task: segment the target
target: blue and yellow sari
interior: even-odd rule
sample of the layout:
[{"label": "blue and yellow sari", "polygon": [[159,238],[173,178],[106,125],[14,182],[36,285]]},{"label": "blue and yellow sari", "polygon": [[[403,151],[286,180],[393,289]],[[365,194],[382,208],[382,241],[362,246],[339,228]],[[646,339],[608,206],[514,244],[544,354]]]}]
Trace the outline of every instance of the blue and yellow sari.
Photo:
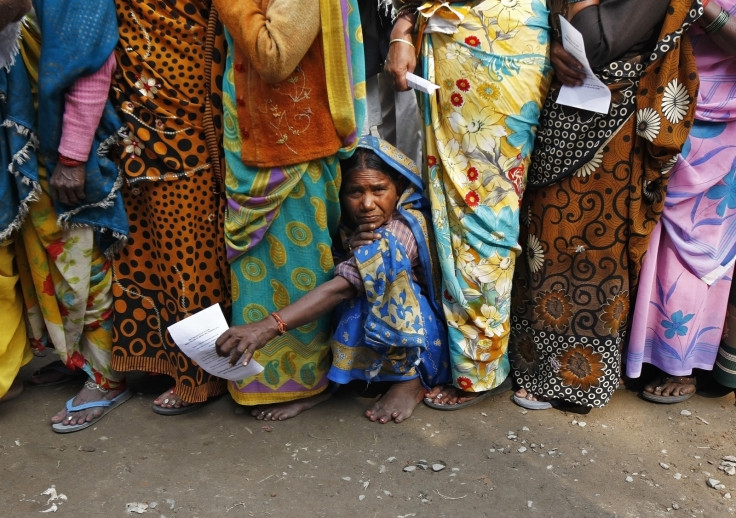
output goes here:
[{"label": "blue and yellow sari", "polygon": [[370,149],[408,181],[397,206],[397,212],[408,226],[417,244],[421,274],[417,276],[413,275],[411,261],[402,242],[384,226],[375,231],[382,237],[355,250],[354,256],[366,293],[339,305],[333,316],[338,323],[331,342],[333,361],[327,378],[342,385],[357,380],[368,382],[403,381],[419,377],[426,388],[450,382],[450,373],[445,320],[432,283],[437,267],[430,252],[428,200],[422,195],[423,185],[414,162],[388,143],[372,136],[361,137],[358,146]]}]

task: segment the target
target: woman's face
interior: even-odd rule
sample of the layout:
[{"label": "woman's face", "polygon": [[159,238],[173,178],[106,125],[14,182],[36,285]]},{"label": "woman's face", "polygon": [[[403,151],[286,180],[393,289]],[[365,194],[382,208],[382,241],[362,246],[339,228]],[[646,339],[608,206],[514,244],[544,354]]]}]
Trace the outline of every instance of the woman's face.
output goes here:
[{"label": "woman's face", "polygon": [[344,177],[341,196],[344,210],[348,218],[356,227],[366,224],[370,224],[375,229],[389,221],[395,209],[399,196],[395,183],[389,176],[378,170],[368,168],[353,171]]}]

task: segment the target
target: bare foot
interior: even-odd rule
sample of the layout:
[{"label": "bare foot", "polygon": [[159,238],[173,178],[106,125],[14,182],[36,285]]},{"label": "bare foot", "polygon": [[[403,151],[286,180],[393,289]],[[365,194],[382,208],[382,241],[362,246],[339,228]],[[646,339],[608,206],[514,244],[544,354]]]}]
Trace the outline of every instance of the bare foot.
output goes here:
[{"label": "bare foot", "polygon": [[426,394],[426,390],[421,383],[419,377],[406,381],[394,383],[388,391],[374,403],[373,407],[365,411],[366,417],[372,421],[377,421],[384,424],[391,420],[399,423],[408,418],[412,415],[413,411]]},{"label": "bare foot", "polygon": [[24,388],[21,379],[16,378],[11,385],[8,390],[0,399],[0,403],[4,402],[9,401],[17,397],[22,393]]},{"label": "bare foot", "polygon": [[171,389],[166,391],[153,401],[153,405],[163,408],[171,409],[172,408],[180,408],[188,406],[192,404],[185,401],[175,393],[175,387]]},{"label": "bare foot", "polygon": [[[83,387],[71,403],[75,406],[94,401],[111,400],[123,392],[125,387],[113,390],[107,390],[103,389],[91,381],[87,381]],[[65,408],[50,419],[53,424],[60,423],[63,421],[64,425],[76,425],[88,422],[102,415],[105,409],[104,407],[94,407],[88,409],[68,414]]]},{"label": "bare foot", "polygon": [[468,392],[451,385],[446,385],[441,387],[436,387],[424,395],[424,399],[438,405],[455,405],[469,401],[483,394],[483,392]]},{"label": "bare foot", "polygon": [[294,417],[302,412],[311,408],[331,398],[332,392],[328,389],[317,395],[305,398],[272,405],[265,405],[259,406],[251,410],[251,415],[259,420],[268,421],[282,421]]},{"label": "bare foot", "polygon": [[524,388],[520,388],[515,394],[518,398],[525,399],[532,401],[541,401],[546,402],[550,400],[545,397],[540,397],[528,392]]},{"label": "bare foot", "polygon": [[678,396],[695,393],[696,389],[696,381],[694,376],[665,376],[658,377],[645,386],[643,390],[652,394],[665,397],[674,396]]}]

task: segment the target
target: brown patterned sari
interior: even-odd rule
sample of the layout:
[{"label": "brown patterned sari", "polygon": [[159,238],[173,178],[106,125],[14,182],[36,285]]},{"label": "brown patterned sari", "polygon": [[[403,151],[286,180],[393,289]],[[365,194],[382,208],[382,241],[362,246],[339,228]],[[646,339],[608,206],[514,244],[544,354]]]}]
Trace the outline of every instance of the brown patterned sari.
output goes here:
[{"label": "brown patterned sari", "polygon": [[522,211],[522,243],[526,249],[526,261],[518,261],[514,287],[510,358],[516,382],[533,395],[590,407],[601,407],[607,403],[620,381],[621,348],[627,329],[627,320],[649,236],[662,212],[668,174],[687,136],[693,117],[698,82],[690,43],[684,32],[700,14],[699,6],[691,0],[671,0],[657,44],[651,53],[611,63],[596,72],[612,91],[612,104],[608,114],[602,115],[556,105],[557,89],[551,90],[543,110]]},{"label": "brown patterned sari", "polygon": [[121,163],[127,180],[123,193],[130,222],[130,239],[128,245],[116,258],[114,264],[114,329],[113,368],[123,371],[138,370],[169,375],[175,379],[176,392],[186,403],[200,402],[225,391],[225,383],[203,371],[176,347],[166,330],[168,326],[215,303],[220,303],[228,316],[230,304],[228,267],[225,259],[223,229],[224,201],[220,169],[221,149],[221,80],[224,64],[224,34],[209,0],[179,0],[167,2],[116,0],[121,38],[116,52],[119,68],[114,83],[114,99],[127,126]]}]

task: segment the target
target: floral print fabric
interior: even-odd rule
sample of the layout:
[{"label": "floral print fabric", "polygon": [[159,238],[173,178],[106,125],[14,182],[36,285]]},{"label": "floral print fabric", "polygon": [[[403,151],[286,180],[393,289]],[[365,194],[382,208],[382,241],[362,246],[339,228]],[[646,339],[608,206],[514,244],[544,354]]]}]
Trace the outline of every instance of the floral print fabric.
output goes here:
[{"label": "floral print fabric", "polygon": [[[517,384],[535,395],[591,407],[605,406],[619,383],[622,345],[628,329],[631,299],[635,296],[642,260],[651,233],[662,211],[668,174],[692,124],[697,84],[691,46],[683,33],[697,15],[689,0],[673,0],[664,21],[655,53],[632,60],[650,59],[640,79],[636,79],[630,95],[618,96],[619,86],[613,79],[611,113],[618,113],[618,103],[634,104],[629,116],[620,120],[609,140],[601,145],[586,164],[569,168],[547,186],[528,190],[525,200],[522,241],[526,246],[526,260],[519,265],[515,279],[510,356]],[[561,107],[548,99],[535,145],[532,169],[549,172],[559,141],[578,138],[581,127],[561,116],[551,122],[552,112],[585,120],[590,113]],[[632,79],[627,72],[636,68],[630,63],[615,62],[599,73],[628,85]],[[661,85],[672,85],[677,95],[677,109]]]},{"label": "floral print fabric", "polygon": [[70,370],[81,369],[102,388],[115,389],[123,382],[123,376],[110,368],[112,341],[112,274],[109,261],[95,244],[94,231],[87,227],[64,229],[59,227],[55,210],[49,194],[45,174],[41,170],[41,183],[43,191],[38,200],[31,204],[29,216],[22,226],[18,249],[18,263],[27,313],[29,339],[33,347],[39,350],[51,345]]},{"label": "floral print fabric", "polygon": [[[643,264],[626,363],[628,377],[639,377],[643,363],[651,363],[670,375],[685,376],[691,374],[693,368],[709,370],[713,367],[724,327],[736,253],[734,242],[736,231],[736,101],[732,93],[736,82],[736,58],[726,52],[697,26],[690,30],[701,85],[698,95],[695,123],[669,181],[662,219],[655,229]],[[736,14],[736,0],[721,3],[732,15]]]},{"label": "floral print fabric", "polygon": [[[524,0],[516,2],[484,2],[476,6],[452,5],[462,19],[455,34],[432,33],[423,35],[422,64],[428,79],[439,86],[438,95],[423,96],[423,114],[427,137],[426,162],[429,195],[442,277],[444,311],[448,322],[453,384],[466,391],[484,391],[499,385],[509,373],[507,354],[509,331],[511,280],[518,251],[519,208],[540,108],[549,84],[547,9],[540,0]],[[425,10],[453,17],[442,9]]]}]

